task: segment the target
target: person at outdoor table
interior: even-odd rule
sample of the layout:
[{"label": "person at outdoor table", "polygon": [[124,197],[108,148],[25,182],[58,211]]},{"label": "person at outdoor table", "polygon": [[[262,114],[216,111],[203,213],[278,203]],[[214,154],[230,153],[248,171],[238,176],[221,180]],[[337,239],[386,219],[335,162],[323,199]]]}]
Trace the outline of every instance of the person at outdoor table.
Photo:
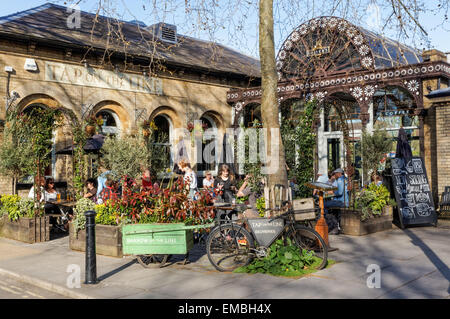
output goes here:
[{"label": "person at outdoor table", "polygon": [[[40,202],[43,202],[45,199],[45,188],[46,182],[45,177],[41,176],[39,181],[40,187]],[[35,193],[34,191],[35,189],[34,185],[33,185],[29,192],[28,197],[29,198],[34,199]]]},{"label": "person at outdoor table", "polygon": [[214,187],[214,179],[211,172],[208,171],[206,174],[204,179],[203,180],[203,188],[208,189],[210,189]]},{"label": "person at outdoor table", "polygon": [[44,192],[44,200],[47,201],[55,201],[57,200],[57,196],[58,194],[55,188],[54,187],[54,183],[55,185],[53,178],[48,178],[45,183]]},{"label": "person at outdoor table", "polygon": [[118,195],[117,191],[115,187],[115,183],[112,179],[112,178],[108,176],[104,187],[99,195],[98,202],[96,203],[101,204],[102,204],[111,199],[117,199]]},{"label": "person at outdoor table", "polygon": [[149,168],[145,168],[142,177],[142,188],[151,188],[152,186],[151,173]]},{"label": "person at outdoor table", "polygon": [[236,192],[236,181],[234,175],[231,171],[229,165],[224,164],[220,167],[217,178],[215,180],[214,184],[214,188],[221,193],[223,201],[229,203],[233,202],[234,197],[234,193]]},{"label": "person at outdoor table", "polygon": [[[334,196],[332,199],[324,201],[324,210],[326,216],[330,207],[348,207],[349,202],[348,185],[347,179],[344,175],[343,169],[339,168],[333,172],[336,179],[335,185],[338,189],[334,192]],[[340,210],[337,219],[337,229],[341,228],[339,225],[340,217]]]},{"label": "person at outdoor table", "polygon": [[197,178],[195,173],[192,169],[189,163],[183,161],[181,162],[180,163],[180,167],[181,169],[184,173],[184,182],[188,185],[189,191],[189,198],[194,199],[196,191],[197,192],[198,191],[197,186]]},{"label": "person at outdoor table", "polygon": [[86,181],[85,185],[87,189],[87,193],[84,196],[84,198],[88,198],[92,200],[95,204],[97,201],[97,188],[96,181],[94,178],[90,178]]},{"label": "person at outdoor table", "polygon": [[59,207],[52,202],[57,202],[57,196],[58,194],[54,187],[54,182],[53,178],[49,178],[45,181],[44,194],[44,199],[46,203],[45,202],[44,210],[46,214],[59,214],[60,212]]}]

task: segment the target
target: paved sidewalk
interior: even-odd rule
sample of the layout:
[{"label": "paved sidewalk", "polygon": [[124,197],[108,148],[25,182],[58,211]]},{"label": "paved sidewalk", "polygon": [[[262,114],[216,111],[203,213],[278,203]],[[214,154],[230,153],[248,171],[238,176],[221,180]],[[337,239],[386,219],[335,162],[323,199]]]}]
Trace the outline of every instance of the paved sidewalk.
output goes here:
[{"label": "paved sidewalk", "polygon": [[[10,276],[72,298],[173,298],[177,299],[218,298],[234,299],[239,298],[272,299],[323,298],[450,298],[450,274],[448,266],[450,262],[450,221],[442,221],[438,227],[418,227],[401,230],[395,227],[391,230],[361,237],[339,235],[330,237],[331,246],[340,249],[329,254],[338,264],[303,278],[282,278],[259,274],[254,275],[225,273],[217,272],[210,264],[202,246],[195,246],[190,258],[191,263],[187,265],[172,263],[161,269],[145,269],[131,257],[115,258],[97,255],[97,275],[101,282],[95,285],[84,285],[85,254],[69,250],[68,237],[32,245],[6,239],[0,237],[0,274]],[[367,267],[372,264],[377,264],[381,269],[381,288],[368,288],[367,283],[368,276]],[[67,282],[71,273],[67,269],[78,265],[81,272],[81,288],[68,288]]]}]

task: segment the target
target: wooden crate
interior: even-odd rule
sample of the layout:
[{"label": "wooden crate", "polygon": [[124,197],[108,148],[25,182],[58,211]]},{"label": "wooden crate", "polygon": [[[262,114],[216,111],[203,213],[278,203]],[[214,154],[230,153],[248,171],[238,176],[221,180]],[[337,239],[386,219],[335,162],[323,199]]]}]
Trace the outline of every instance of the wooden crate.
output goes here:
[{"label": "wooden crate", "polygon": [[303,211],[300,213],[296,213],[295,216],[295,220],[297,221],[301,221],[312,220],[316,219],[316,214],[314,210],[315,207],[314,202],[314,198],[305,198],[303,199],[297,199],[293,200],[293,208],[294,212],[298,211],[296,212]]},{"label": "wooden crate", "polygon": [[[123,257],[122,246],[122,236],[121,227],[117,226],[103,225],[95,225],[96,252],[97,254],[114,257]],[[69,246],[72,250],[85,252],[86,246],[86,230],[84,229],[77,232],[76,231],[73,223],[69,223]]]},{"label": "wooden crate", "polygon": [[19,218],[17,221],[10,221],[7,216],[3,216],[2,221],[0,225],[0,235],[7,238],[32,244],[34,243],[41,242],[50,241],[50,228],[49,217],[47,216],[30,218],[24,217]]}]

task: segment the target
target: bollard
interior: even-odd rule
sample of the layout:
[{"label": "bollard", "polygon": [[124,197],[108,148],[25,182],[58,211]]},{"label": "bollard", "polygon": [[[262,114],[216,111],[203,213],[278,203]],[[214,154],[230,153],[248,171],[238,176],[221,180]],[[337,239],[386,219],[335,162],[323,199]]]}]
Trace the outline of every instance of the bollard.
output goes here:
[{"label": "bollard", "polygon": [[95,234],[95,221],[96,211],[85,211],[86,221],[86,247],[85,270],[85,284],[97,284],[96,263],[96,257]]}]

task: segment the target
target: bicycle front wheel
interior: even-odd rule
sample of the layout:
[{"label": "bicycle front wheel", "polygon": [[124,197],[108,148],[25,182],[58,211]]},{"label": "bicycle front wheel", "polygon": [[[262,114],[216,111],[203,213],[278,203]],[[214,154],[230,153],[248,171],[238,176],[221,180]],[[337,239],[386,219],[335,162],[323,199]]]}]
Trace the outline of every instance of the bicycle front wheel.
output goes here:
[{"label": "bicycle front wheel", "polygon": [[315,264],[315,268],[319,270],[324,268],[327,265],[328,249],[326,244],[322,237],[314,229],[299,225],[294,225],[294,228],[288,232],[287,237],[290,238],[293,243],[302,250],[303,249],[314,252],[314,256],[320,259]]},{"label": "bicycle front wheel", "polygon": [[248,231],[242,226],[234,224],[227,224],[225,225],[221,225],[212,230],[206,241],[206,249],[209,261],[218,271],[232,271],[240,267],[248,265],[252,261],[253,257],[251,251],[254,247],[254,242],[252,237]]}]

